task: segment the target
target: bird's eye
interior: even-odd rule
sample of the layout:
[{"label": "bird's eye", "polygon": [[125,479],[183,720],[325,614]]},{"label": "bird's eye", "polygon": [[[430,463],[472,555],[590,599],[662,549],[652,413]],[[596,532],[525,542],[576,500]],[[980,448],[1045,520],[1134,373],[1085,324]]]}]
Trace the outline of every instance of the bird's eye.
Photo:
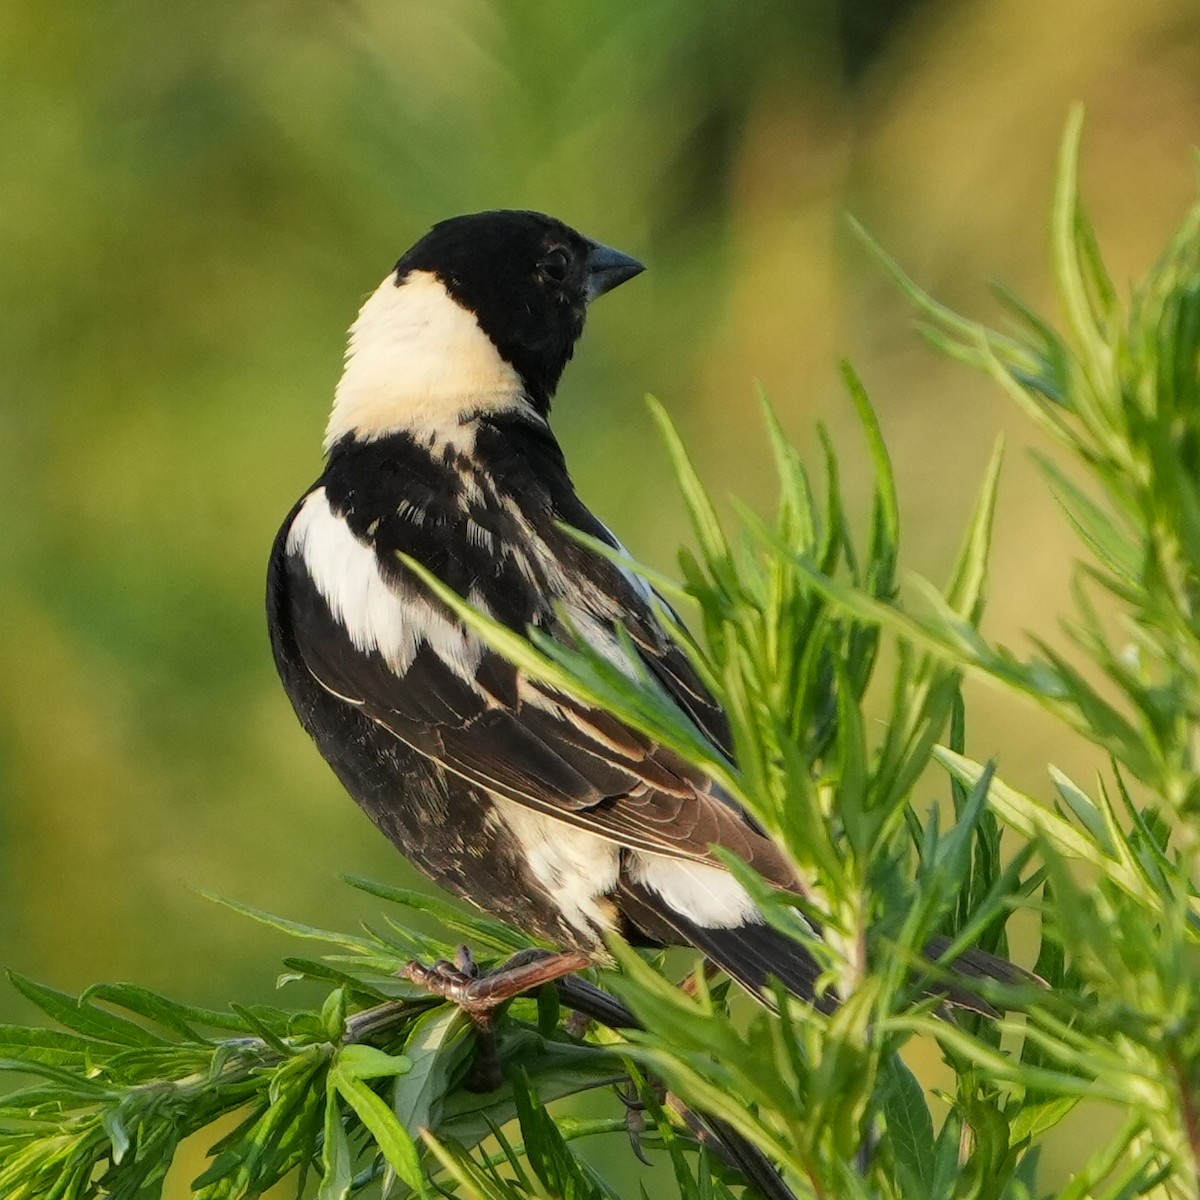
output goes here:
[{"label": "bird's eye", "polygon": [[563,248],[553,248],[538,262],[541,273],[547,278],[561,283],[566,278],[570,262],[568,254]]}]

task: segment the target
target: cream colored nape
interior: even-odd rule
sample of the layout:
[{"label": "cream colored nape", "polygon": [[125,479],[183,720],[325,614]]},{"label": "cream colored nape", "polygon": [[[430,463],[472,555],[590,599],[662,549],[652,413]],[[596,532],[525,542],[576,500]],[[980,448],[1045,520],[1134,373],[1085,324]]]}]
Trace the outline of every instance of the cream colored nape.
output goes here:
[{"label": "cream colored nape", "polygon": [[520,377],[480,327],[474,315],[454,300],[432,272],[411,271],[398,287],[393,273],[365,302],[351,328],[345,368],[337,389],[325,436],[326,451],[348,432],[363,441],[401,430],[437,432],[454,428],[464,413],[528,406]]}]

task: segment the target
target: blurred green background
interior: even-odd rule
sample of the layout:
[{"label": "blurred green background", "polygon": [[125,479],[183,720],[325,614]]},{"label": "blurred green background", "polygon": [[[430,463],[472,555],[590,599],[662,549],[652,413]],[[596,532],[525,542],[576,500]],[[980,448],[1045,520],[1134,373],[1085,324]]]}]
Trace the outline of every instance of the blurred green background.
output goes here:
[{"label": "blurred green background", "polygon": [[[0,963],[64,988],[129,978],[201,1003],[268,996],[285,943],[198,896],[203,888],[320,925],[350,924],[373,906],[338,882],[343,871],[407,883],[410,871],[345,797],[296,724],[270,665],[262,608],[263,568],[278,523],[320,468],[319,442],[350,319],[402,251],[439,217],[489,207],[537,207],[645,260],[651,271],[598,306],[560,394],[555,417],[583,494],[641,558],[669,568],[685,525],[641,399],[648,390],[668,404],[714,489],[767,505],[773,490],[752,381],[762,380],[800,445],[812,449],[815,418],[829,422],[855,488],[861,445],[837,380],[837,358],[849,355],[866,379],[898,463],[909,567],[940,577],[997,432],[1009,431],[989,630],[1003,642],[1053,630],[1075,548],[1025,452],[1031,434],[1000,395],[923,346],[900,299],[846,229],[851,211],[937,296],[980,316],[996,315],[982,281],[999,277],[1037,305],[1049,305],[1045,227],[1057,144],[1070,100],[1087,102],[1083,187],[1117,280],[1139,276],[1195,194],[1192,148],[1200,138],[1200,12],[1194,0],[1095,0],[1084,6],[1020,0],[621,0],[566,6],[518,0],[56,3],[8,0],[0,19]],[[1033,716],[983,694],[974,706],[970,748],[1039,791],[1047,759],[1071,769],[1087,756]],[[0,1020],[30,1016],[11,992],[0,990]]]}]

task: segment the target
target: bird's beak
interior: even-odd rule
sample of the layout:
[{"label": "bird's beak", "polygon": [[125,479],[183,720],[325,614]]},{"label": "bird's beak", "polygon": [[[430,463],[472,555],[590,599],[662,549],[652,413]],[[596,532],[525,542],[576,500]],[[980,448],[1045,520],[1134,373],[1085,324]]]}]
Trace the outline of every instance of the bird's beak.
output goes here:
[{"label": "bird's beak", "polygon": [[593,243],[587,259],[586,297],[589,302],[615,288],[645,270],[644,265],[630,256],[602,244]]}]

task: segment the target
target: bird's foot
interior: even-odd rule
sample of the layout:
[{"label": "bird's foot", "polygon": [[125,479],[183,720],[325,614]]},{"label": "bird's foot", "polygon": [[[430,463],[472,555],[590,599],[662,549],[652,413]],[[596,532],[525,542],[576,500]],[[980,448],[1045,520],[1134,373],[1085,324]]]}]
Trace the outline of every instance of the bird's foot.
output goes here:
[{"label": "bird's foot", "polygon": [[534,948],[520,952],[487,974],[481,975],[467,947],[459,946],[455,964],[442,959],[430,966],[413,961],[401,972],[402,976],[460,1007],[476,1019],[488,1019],[495,1009],[517,996],[587,967],[590,961],[580,952],[555,953]]},{"label": "bird's foot", "polygon": [[523,950],[487,974],[481,974],[468,948],[460,945],[453,964],[442,959],[429,966],[413,961],[401,972],[402,976],[464,1009],[475,1024],[479,1048],[468,1086],[471,1090],[483,1092],[493,1091],[501,1085],[503,1078],[493,1027],[496,1010],[517,996],[564,977],[589,965],[586,956],[576,952],[558,954],[538,949]]}]

